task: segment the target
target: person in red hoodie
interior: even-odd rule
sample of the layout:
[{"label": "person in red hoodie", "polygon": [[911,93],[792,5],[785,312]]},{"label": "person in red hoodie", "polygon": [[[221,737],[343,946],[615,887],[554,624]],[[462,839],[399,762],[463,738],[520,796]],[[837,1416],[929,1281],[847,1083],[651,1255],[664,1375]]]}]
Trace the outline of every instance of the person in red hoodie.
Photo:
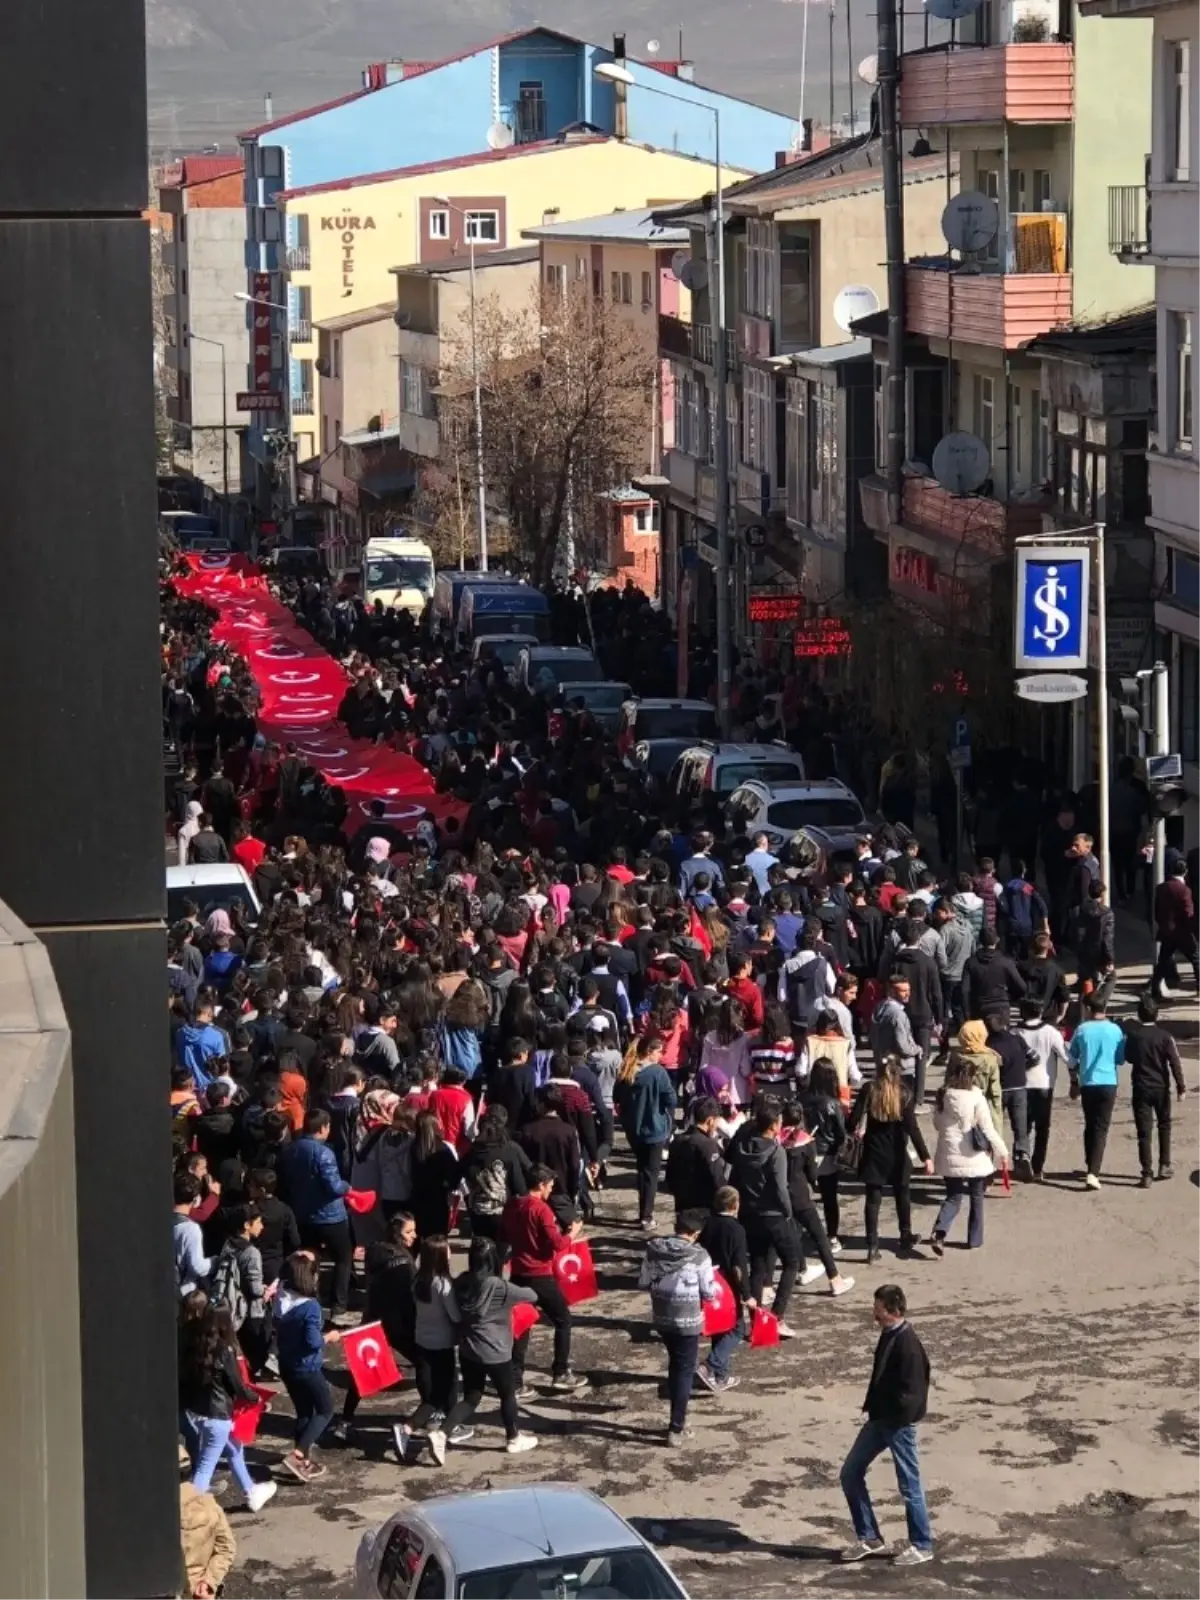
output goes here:
[{"label": "person in red hoodie", "polygon": [[[512,1283],[535,1291],[537,1307],[555,1329],[551,1389],[559,1393],[575,1392],[587,1386],[587,1379],[573,1373],[570,1366],[572,1315],[553,1269],[554,1257],[580,1234],[582,1224],[576,1220],[566,1232],[560,1229],[548,1201],[556,1180],[552,1169],[536,1163],[528,1174],[529,1193],[509,1200],[502,1215],[501,1234],[509,1248]],[[536,1392],[525,1383],[524,1374],[530,1334],[528,1330],[513,1345],[513,1365],[518,1387],[517,1398],[528,1401]]]},{"label": "person in red hoodie", "polygon": [[756,1030],[761,1028],[764,1017],[764,993],[751,975],[753,964],[748,954],[736,954],[729,957],[728,964],[730,977],[725,985],[725,992],[742,1005],[748,1028]]},{"label": "person in red hoodie", "polygon": [[606,869],[606,875],[623,885],[627,885],[633,881],[634,874],[627,864],[627,855],[624,846],[615,846],[610,853],[609,863]]},{"label": "person in red hoodie", "polygon": [[252,834],[249,822],[240,818],[233,825],[231,854],[235,862],[241,865],[251,877],[264,858],[266,851],[266,844]]},{"label": "person in red hoodie", "polygon": [[425,1109],[437,1117],[446,1143],[454,1147],[460,1158],[466,1155],[475,1123],[475,1109],[472,1097],[466,1086],[466,1075],[460,1068],[449,1066],[443,1069],[438,1086],[429,1096]]}]

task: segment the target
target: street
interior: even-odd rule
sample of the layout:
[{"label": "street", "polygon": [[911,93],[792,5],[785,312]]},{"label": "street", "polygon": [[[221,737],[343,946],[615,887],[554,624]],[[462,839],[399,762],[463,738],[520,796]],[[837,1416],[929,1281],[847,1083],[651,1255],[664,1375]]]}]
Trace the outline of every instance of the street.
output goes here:
[{"label": "street", "polygon": [[[925,1246],[913,1260],[894,1257],[895,1218],[884,1199],[884,1263],[869,1270],[862,1261],[861,1194],[851,1194],[841,1265],[858,1278],[855,1292],[835,1302],[811,1285],[790,1316],[801,1337],[772,1351],[738,1352],[736,1394],[695,1399],[689,1420],[696,1434],[687,1453],[663,1451],[662,1352],[649,1330],[647,1297],[634,1287],[643,1245],[631,1222],[632,1171],[623,1160],[591,1234],[603,1292],[577,1314],[574,1365],[592,1385],[580,1400],[538,1399],[525,1413],[540,1448],[516,1462],[504,1457],[494,1401],[485,1400],[475,1441],[451,1454],[440,1472],[426,1457],[402,1470],[396,1463],[387,1423],[414,1403],[403,1388],[365,1402],[350,1448],[324,1452],[329,1475],[314,1489],[287,1482],[260,1520],[231,1512],[240,1552],[226,1591],[235,1595],[353,1595],[352,1563],[359,1536],[395,1508],[399,1499],[546,1479],[594,1489],[653,1541],[693,1595],[836,1593],[1026,1596],[1185,1596],[1197,1591],[1196,1264],[1198,1239],[1196,1101],[1189,1096],[1176,1111],[1174,1179],[1140,1192],[1128,1090],[1120,1092],[1101,1192],[1086,1194],[1080,1180],[1082,1117],[1060,1081],[1046,1183],[988,1200],[985,1248],[968,1254],[961,1220],[940,1263]],[[856,1428],[874,1341],[870,1289],[885,1280],[900,1282],[934,1367],[930,1412],[919,1433],[938,1558],[915,1578],[877,1562],[843,1569],[834,1560],[850,1531],[837,1473]],[[871,1484],[884,1533],[900,1540],[904,1522],[887,1457],[872,1470]],[[927,1237],[940,1184],[914,1181],[915,1225]],[[283,1414],[266,1418],[264,1465],[289,1431]],[[1199,1085],[1195,1033],[1181,1048],[1190,1091]],[[548,1368],[549,1340],[539,1330],[531,1348],[531,1374]],[[657,1216],[666,1225],[670,1201],[662,1195]]]}]

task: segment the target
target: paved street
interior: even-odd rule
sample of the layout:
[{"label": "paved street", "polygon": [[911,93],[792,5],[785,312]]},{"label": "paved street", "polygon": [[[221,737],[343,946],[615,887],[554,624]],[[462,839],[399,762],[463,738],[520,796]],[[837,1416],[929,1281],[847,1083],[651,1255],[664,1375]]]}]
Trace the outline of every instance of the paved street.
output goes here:
[{"label": "paved street", "polygon": [[[742,1387],[723,1399],[696,1399],[691,1451],[668,1456],[662,1446],[661,1350],[649,1332],[647,1300],[633,1286],[642,1248],[629,1223],[631,1175],[623,1167],[592,1236],[603,1292],[577,1319],[576,1366],[594,1385],[581,1401],[538,1400],[528,1412],[540,1449],[516,1462],[504,1458],[493,1402],[486,1401],[475,1443],[450,1454],[446,1467],[397,1467],[385,1423],[412,1403],[401,1391],[364,1404],[366,1429],[348,1450],[326,1452],[329,1476],[312,1489],[287,1482],[259,1522],[234,1512],[240,1559],[227,1587],[232,1595],[349,1596],[356,1541],[403,1497],[544,1479],[593,1487],[652,1539],[696,1596],[870,1593],[1024,1596],[1191,1596],[1197,1592],[1196,1264],[1198,1240],[1196,1099],[1176,1112],[1175,1180],[1140,1192],[1127,1088],[1114,1120],[1103,1191],[1087,1195],[1079,1180],[1082,1117],[1060,1085],[1046,1185],[988,1201],[986,1248],[967,1253],[962,1223],[943,1260],[893,1258],[869,1271],[862,1262],[861,1197],[850,1200],[844,1262],[860,1286],[837,1303],[811,1287],[791,1316],[802,1337],[776,1350],[738,1355]],[[873,1344],[869,1289],[887,1279],[901,1282],[934,1366],[931,1412],[921,1431],[925,1479],[938,1540],[938,1561],[913,1577],[880,1564],[840,1569],[831,1559],[849,1533],[837,1470],[855,1431]],[[890,1468],[881,1462],[871,1478],[886,1534],[901,1537],[904,1523]],[[914,1185],[917,1225],[928,1234],[937,1190],[923,1178]],[[1188,1041],[1183,1054],[1190,1089],[1198,1087],[1196,1045]],[[548,1368],[549,1340],[537,1333],[531,1366]],[[282,1415],[267,1423],[282,1438],[288,1424]],[[896,1221],[884,1201],[884,1237]]]}]

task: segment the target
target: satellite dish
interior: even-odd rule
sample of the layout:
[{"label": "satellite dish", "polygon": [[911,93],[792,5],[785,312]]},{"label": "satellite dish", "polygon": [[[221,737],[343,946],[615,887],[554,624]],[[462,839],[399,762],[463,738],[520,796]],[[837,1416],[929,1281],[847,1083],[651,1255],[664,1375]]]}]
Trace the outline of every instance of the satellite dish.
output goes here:
[{"label": "satellite dish", "polygon": [[707,281],[707,269],[703,262],[689,259],[681,273],[679,281],[690,291],[695,291],[703,288]]},{"label": "satellite dish", "polygon": [[838,327],[847,332],[851,332],[851,324],[858,319],[872,314],[880,309],[879,297],[870,286],[853,284],[843,287],[836,297],[832,309],[833,318]]},{"label": "satellite dish", "polygon": [[978,9],[983,0],[925,0],[925,9],[932,16],[940,20],[955,21],[970,15]]},{"label": "satellite dish", "polygon": [[515,137],[513,129],[507,124],[499,120],[492,123],[487,131],[486,140],[488,147],[493,150],[499,150],[508,148],[513,145]]},{"label": "satellite dish", "polygon": [[678,280],[682,280],[684,271],[691,261],[691,256],[687,251],[677,250],[671,258],[671,270],[674,277]]},{"label": "satellite dish", "polygon": [[646,47],[647,53],[653,56],[661,52],[661,42],[656,38],[652,38],[647,43]]},{"label": "satellite dish", "polygon": [[952,494],[965,495],[971,494],[983,484],[989,475],[991,463],[987,447],[977,436],[964,432],[952,432],[942,438],[934,451],[932,463],[934,476],[940,485]]},{"label": "satellite dish", "polygon": [[941,221],[943,234],[951,248],[966,252],[973,252],[985,249],[997,235],[999,221],[997,202],[979,190],[962,192],[953,197],[944,208]]},{"label": "satellite dish", "polygon": [[869,85],[875,85],[878,81],[878,55],[873,53],[864,58],[858,65],[857,74],[860,80]]}]

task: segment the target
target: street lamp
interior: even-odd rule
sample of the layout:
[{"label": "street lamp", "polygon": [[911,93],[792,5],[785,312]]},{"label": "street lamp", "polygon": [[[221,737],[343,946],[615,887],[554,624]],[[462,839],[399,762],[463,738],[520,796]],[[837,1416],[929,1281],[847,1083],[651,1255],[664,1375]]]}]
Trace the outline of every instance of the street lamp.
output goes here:
[{"label": "street lamp", "polygon": [[287,314],[289,309],[286,304],[259,297],[254,296],[244,291],[235,291],[232,298],[253,305],[264,306]]},{"label": "street lamp", "polygon": [[488,551],[481,387],[477,338],[475,239],[471,234],[466,210],[445,196],[433,196],[434,203],[458,214],[464,221],[464,235],[469,251],[469,281],[471,352],[474,401],[477,510],[479,526],[480,553],[480,572],[488,572]]},{"label": "street lamp", "polygon": [[218,340],[188,332],[185,336],[188,341],[200,342],[217,348],[220,353],[222,404],[223,485],[225,530],[228,534],[229,502],[229,459],[227,405],[228,395],[226,369],[226,354],[223,342]]},{"label": "street lamp", "polygon": [[716,430],[716,476],[718,716],[721,739],[729,740],[731,729],[731,641],[729,587],[731,566],[729,524],[730,474],[726,403],[727,371],[725,336],[726,304],[723,193],[719,109],[640,80],[622,62],[600,62],[593,68],[596,78],[625,87],[635,87],[711,114],[714,121],[714,157],[715,175],[714,212],[716,293],[712,303],[714,330],[714,373],[719,400],[718,423]]}]

